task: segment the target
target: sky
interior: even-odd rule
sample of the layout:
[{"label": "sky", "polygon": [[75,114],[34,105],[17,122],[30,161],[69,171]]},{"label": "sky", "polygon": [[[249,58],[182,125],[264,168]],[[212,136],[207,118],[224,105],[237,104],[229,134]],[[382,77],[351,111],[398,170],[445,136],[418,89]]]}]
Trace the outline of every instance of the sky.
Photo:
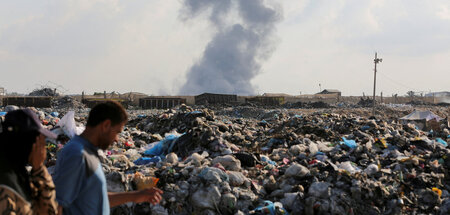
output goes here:
[{"label": "sky", "polygon": [[[65,94],[75,94],[99,92],[141,92],[150,95],[168,95],[187,94],[183,87],[187,83],[189,71],[203,59],[211,41],[222,29],[212,19],[207,11],[186,19],[185,0],[168,1],[164,0],[45,0],[41,1],[23,0],[0,0],[0,86],[11,92],[28,93],[34,89],[45,86],[54,87]],[[255,94],[269,93],[312,94],[322,89],[338,89],[345,95],[373,95],[374,66],[373,61],[375,52],[384,60],[377,66],[377,92],[387,96],[394,94],[405,95],[407,91],[426,92],[450,91],[450,0],[418,0],[267,0],[263,2],[273,6],[280,15],[267,36],[269,43],[264,56],[256,61],[258,65],[247,83]],[[224,19],[231,20],[240,15],[229,12]]]}]

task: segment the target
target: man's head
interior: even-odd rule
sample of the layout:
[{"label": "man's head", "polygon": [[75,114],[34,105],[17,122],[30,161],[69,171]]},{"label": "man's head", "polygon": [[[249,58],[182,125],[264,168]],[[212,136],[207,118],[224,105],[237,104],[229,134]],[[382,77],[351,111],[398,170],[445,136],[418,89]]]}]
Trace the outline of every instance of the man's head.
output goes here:
[{"label": "man's head", "polygon": [[113,101],[106,101],[108,102],[101,103],[97,105],[90,111],[87,123],[86,125],[88,129],[94,129],[97,133],[97,146],[104,150],[106,149],[116,141],[118,140],[118,134],[122,132],[123,128],[126,123],[128,119],[127,114],[125,110],[120,103]]},{"label": "man's head", "polygon": [[2,130],[0,133],[0,145],[4,151],[6,156],[12,163],[16,165],[23,166],[27,163],[32,149],[32,145],[36,142],[36,137],[39,135],[43,135],[47,137],[52,139],[56,139],[57,135],[43,127],[36,114],[32,110],[28,109],[21,109],[13,111],[7,113],[5,119],[2,123]]}]

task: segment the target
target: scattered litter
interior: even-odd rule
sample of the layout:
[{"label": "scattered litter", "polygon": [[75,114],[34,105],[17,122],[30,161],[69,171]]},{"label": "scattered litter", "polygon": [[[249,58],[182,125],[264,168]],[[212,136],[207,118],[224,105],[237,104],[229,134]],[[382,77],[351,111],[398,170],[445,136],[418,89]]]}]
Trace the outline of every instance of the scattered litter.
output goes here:
[{"label": "scattered litter", "polygon": [[[412,112],[411,106],[380,106],[376,118],[369,118],[372,110],[361,108],[349,108],[343,103],[337,108],[329,106],[324,109],[267,109],[254,106],[198,107],[181,106],[175,109],[163,110],[128,110],[130,120],[116,142],[108,150],[98,152],[110,191],[129,191],[157,187],[164,191],[163,200],[157,207],[146,204],[127,204],[112,209],[111,214],[418,214],[444,214],[450,211],[449,178],[447,171],[450,167],[448,143],[450,135],[447,123],[429,130],[410,122],[406,124],[398,119]],[[74,108],[70,111],[66,108],[32,108],[47,127],[59,135],[58,141],[47,144],[48,158],[46,164],[51,170],[57,158],[57,153],[71,137],[80,133],[85,125],[89,110],[81,106]],[[285,108],[324,106],[320,103],[287,104]],[[441,117],[450,111],[448,107],[434,107],[432,112]],[[17,107],[4,107],[0,112],[0,118],[11,109]],[[62,98],[57,106],[64,107]],[[66,99],[70,104],[76,101]],[[360,103],[370,104],[371,100]]]}]

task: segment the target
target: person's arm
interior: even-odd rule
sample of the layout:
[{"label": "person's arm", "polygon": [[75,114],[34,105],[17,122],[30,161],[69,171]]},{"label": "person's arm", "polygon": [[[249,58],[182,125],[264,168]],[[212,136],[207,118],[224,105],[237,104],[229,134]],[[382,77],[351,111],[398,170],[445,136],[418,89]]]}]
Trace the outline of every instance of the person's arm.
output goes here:
[{"label": "person's arm", "polygon": [[31,187],[33,192],[32,195],[33,196],[32,209],[34,214],[57,214],[57,207],[55,187],[51,177],[46,168],[43,164],[45,160],[46,156],[46,147],[45,138],[43,135],[39,135],[36,139],[36,143],[34,143],[32,147],[32,151],[29,158],[32,168],[30,180],[32,184]]},{"label": "person's arm", "polygon": [[79,193],[82,188],[82,184],[83,180],[86,176],[86,171],[85,162],[81,153],[76,150],[67,150],[67,148],[63,148],[58,155],[55,171],[53,178],[54,183],[56,188],[56,199],[59,205],[63,207],[63,208],[70,207],[73,201],[77,198]]},{"label": "person's arm", "polygon": [[59,205],[58,208],[58,213],[56,214],[61,215],[63,214],[63,209],[61,205]]},{"label": "person's arm", "polygon": [[108,196],[110,207],[113,207],[129,202],[139,203],[144,202],[148,202],[154,205],[158,204],[162,199],[161,194],[164,193],[160,190],[156,188],[149,188],[144,190],[138,191],[122,192],[118,193],[108,192]]}]

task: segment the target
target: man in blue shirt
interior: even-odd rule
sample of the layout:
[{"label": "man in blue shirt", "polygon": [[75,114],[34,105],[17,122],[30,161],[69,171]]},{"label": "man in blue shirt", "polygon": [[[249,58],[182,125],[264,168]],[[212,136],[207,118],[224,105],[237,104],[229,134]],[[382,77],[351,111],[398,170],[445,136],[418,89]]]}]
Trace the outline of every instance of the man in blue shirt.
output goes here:
[{"label": "man in blue shirt", "polygon": [[149,202],[153,204],[158,204],[161,200],[162,191],[156,188],[144,189],[146,190],[120,193],[107,193],[106,179],[97,153],[99,149],[105,150],[116,141],[118,140],[118,134],[121,133],[127,121],[127,114],[124,108],[117,102],[109,101],[97,105],[90,111],[85,131],[79,136],[74,137],[60,152],[58,156],[54,177],[53,177],[56,189],[56,199],[60,205],[59,210],[65,214],[110,214],[109,208],[128,202]]}]

